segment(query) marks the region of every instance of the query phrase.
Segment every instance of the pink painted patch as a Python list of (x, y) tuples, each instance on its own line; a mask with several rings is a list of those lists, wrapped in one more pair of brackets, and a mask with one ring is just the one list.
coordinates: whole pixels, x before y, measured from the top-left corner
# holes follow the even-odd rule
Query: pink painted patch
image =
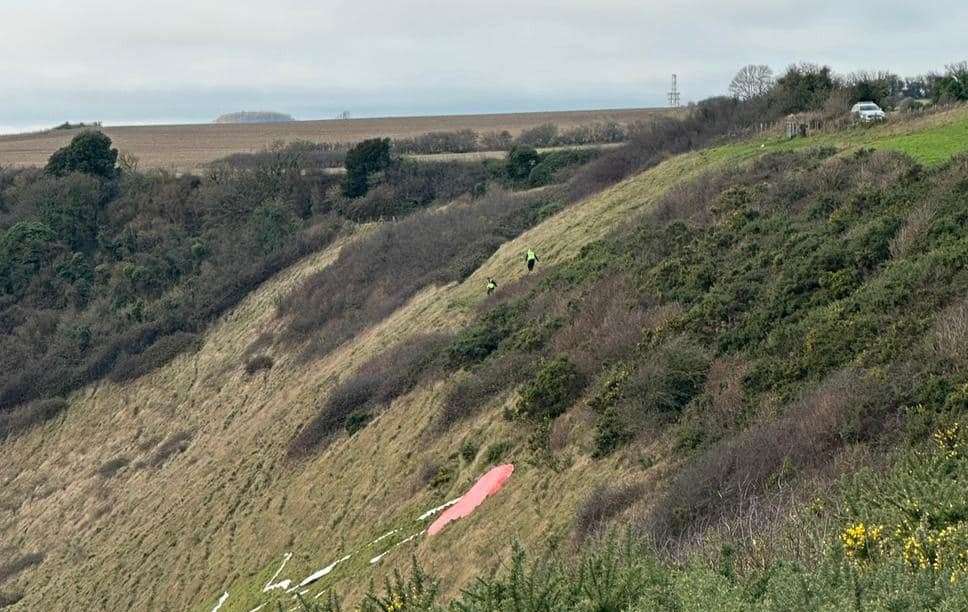
[(513, 472), (514, 466), (510, 464), (505, 464), (492, 469), (479, 479), (474, 485), (457, 503), (446, 510), (428, 529), (428, 535), (434, 535), (438, 533), (451, 522), (470, 515), (485, 499), (499, 491)]

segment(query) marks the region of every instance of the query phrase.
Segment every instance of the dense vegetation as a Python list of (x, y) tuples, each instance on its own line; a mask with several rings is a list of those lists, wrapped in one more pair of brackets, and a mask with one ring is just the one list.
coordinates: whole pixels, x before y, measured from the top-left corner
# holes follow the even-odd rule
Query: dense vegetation
[[(536, 176), (510, 177), (505, 161), (419, 163), (391, 157), (387, 140), (371, 140), (344, 153), (302, 143), (275, 147), (249, 156), (238, 155), (212, 166), (206, 176), (176, 176), (163, 172), (142, 173), (118, 166), (119, 154), (107, 136), (94, 131), (79, 133), (67, 147), (56, 152), (44, 170), (0, 170), (0, 335), (5, 349), (0, 359), (0, 437), (57, 415), (65, 404), (51, 399), (107, 376), (116, 381), (133, 379), (198, 346), (199, 332), (264, 280), (309, 253), (326, 246), (348, 223), (395, 218), (472, 193), (483, 197), (478, 202), (416, 219), (398, 230), (378, 231), (377, 236), (393, 236), (404, 251), (413, 235), (458, 223), (465, 233), (454, 236), (453, 254), (441, 247), (408, 273), (423, 274), (399, 295), (405, 297), (428, 282), (462, 278), (502, 242), (552, 212), (546, 201), (530, 199), (522, 209), (519, 196), (499, 191), (484, 197), (490, 183), (516, 189), (554, 182), (562, 172), (593, 157), (593, 153), (553, 153), (535, 156)], [(345, 180), (323, 171), (338, 155), (352, 169)], [(267, 367), (264, 356), (252, 355), (245, 368), (252, 373)], [(437, 269), (444, 260), (452, 262), (447, 270)]]
[[(954, 611), (968, 608), (968, 502), (963, 494), (968, 472), (968, 438), (965, 428), (949, 427), (937, 431), (934, 440), (897, 453), (896, 466), (841, 478), (833, 492), (783, 516), (776, 528), (759, 521), (751, 524), (753, 550), (738, 548), (738, 543), (722, 536), (710, 539), (705, 550), (673, 561), (631, 531), (600, 539), (573, 557), (562, 553), (530, 559), (520, 548), (493, 573), (483, 573), (455, 599), (445, 604), (434, 576), (415, 564), (408, 578), (398, 574), (380, 589), (373, 589), (358, 609), (366, 611), (435, 612), (443, 610), (493, 612), (508, 610), (534, 612), (554, 610), (607, 611), (803, 610)], [(333, 593), (325, 603), (303, 602), (301, 609), (311, 612), (334, 612), (343, 609)]]

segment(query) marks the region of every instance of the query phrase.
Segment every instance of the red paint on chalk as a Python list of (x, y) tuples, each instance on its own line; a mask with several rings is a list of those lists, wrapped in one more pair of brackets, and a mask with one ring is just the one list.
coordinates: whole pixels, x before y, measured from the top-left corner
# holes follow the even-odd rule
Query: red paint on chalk
[(501, 489), (514, 470), (514, 465), (507, 464), (493, 468), (478, 480), (472, 488), (453, 506), (444, 511), (441, 515), (428, 529), (428, 535), (435, 535), (451, 522), (470, 515), (485, 499)]

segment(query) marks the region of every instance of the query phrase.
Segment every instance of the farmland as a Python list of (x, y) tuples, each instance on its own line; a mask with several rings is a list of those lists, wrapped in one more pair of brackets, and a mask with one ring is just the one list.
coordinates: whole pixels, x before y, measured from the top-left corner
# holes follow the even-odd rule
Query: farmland
[[(299, 140), (320, 143), (348, 143), (374, 137), (404, 138), (417, 136), (433, 131), (473, 130), (481, 133), (505, 130), (515, 135), (526, 129), (550, 122), (563, 129), (610, 120), (624, 124), (644, 120), (670, 111), (663, 109), (623, 109), (501, 114), (411, 117), (305, 121), (261, 124), (213, 124), (105, 127), (104, 131), (119, 149), (138, 158), (142, 167), (178, 170), (195, 170), (205, 164), (233, 153), (258, 151), (277, 141), (291, 142)], [(18, 135), (0, 136), (0, 165), (20, 167), (45, 164), (51, 153), (69, 142), (78, 130), (52, 130), (44, 132)]]

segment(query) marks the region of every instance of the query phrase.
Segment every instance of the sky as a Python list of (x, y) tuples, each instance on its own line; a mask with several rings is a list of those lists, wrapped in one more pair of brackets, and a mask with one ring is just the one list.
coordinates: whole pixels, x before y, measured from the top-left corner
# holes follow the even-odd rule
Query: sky
[(0, 0), (0, 132), (46, 127), (65, 121), (104, 121), (107, 125), (210, 121), (220, 114), (244, 110), (268, 110), (289, 113), (300, 119), (330, 118), (346, 109), (355, 117), (663, 106), (672, 73), (678, 73), (683, 100), (696, 100), (725, 92), (735, 70), (748, 63), (767, 64), (779, 71), (795, 60), (828, 64), (841, 74), (859, 69), (889, 69), (904, 76), (942, 69), (945, 63), (968, 59), (968, 3), (964, 0), (838, 0), (389, 0), (124, 0)]

